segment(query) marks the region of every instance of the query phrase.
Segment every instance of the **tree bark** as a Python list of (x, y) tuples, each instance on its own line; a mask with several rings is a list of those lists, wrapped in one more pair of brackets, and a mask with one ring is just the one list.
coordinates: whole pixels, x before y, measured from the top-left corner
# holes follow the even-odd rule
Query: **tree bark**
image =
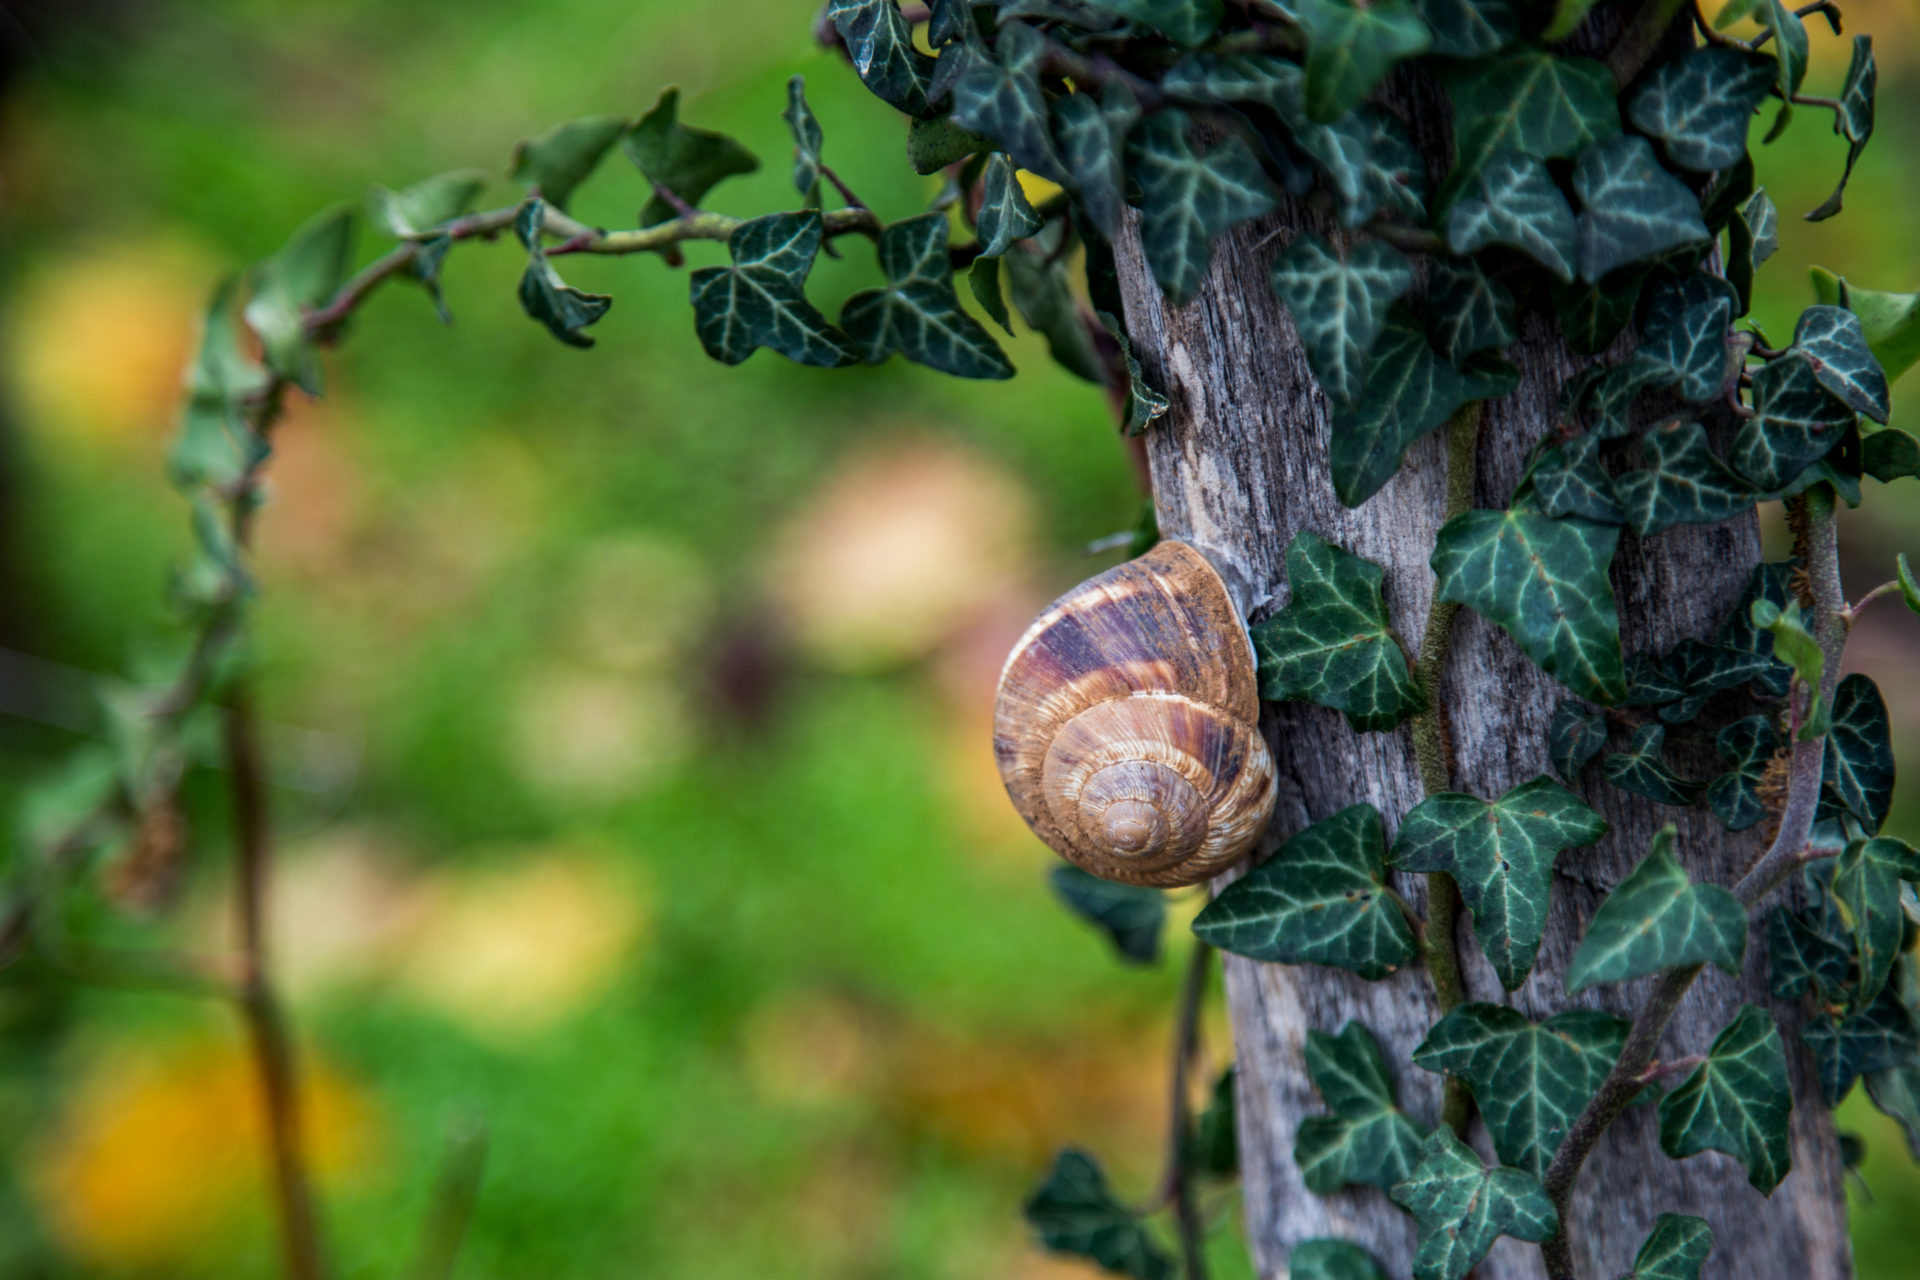
[[(1428, 561), (1442, 517), (1446, 477), (1441, 432), (1418, 441), (1400, 473), (1362, 507), (1348, 510), (1334, 496), (1328, 472), (1328, 412), (1285, 309), (1267, 283), (1268, 261), (1306, 217), (1291, 205), (1277, 217), (1239, 227), (1219, 239), (1207, 283), (1187, 307), (1168, 306), (1145, 266), (1135, 224), (1124, 229), (1115, 246), (1128, 330), (1145, 371), (1173, 406), (1147, 437), (1160, 530), (1201, 547), (1244, 592), (1251, 621), (1285, 603), (1284, 550), (1294, 533), (1307, 528), (1386, 568), (1387, 603), (1402, 642), (1417, 645), (1434, 592)], [(1765, 981), (1764, 908), (1754, 916), (1742, 980), (1708, 970), (1690, 992), (1663, 1045), (1662, 1058), (1702, 1052), (1744, 1001), (1770, 1008), (1782, 1025), (1795, 1087), (1792, 1172), (1768, 1199), (1752, 1189), (1739, 1162), (1712, 1152), (1678, 1163), (1660, 1152), (1653, 1106), (1640, 1105), (1623, 1116), (1585, 1166), (1567, 1224), (1581, 1276), (1603, 1280), (1623, 1273), (1660, 1212), (1704, 1216), (1715, 1233), (1706, 1275), (1762, 1280), (1840, 1280), (1852, 1273), (1836, 1135), (1798, 1037), (1800, 1010), (1771, 1001)], [(1441, 1078), (1409, 1065), (1410, 1054), (1438, 1016), (1429, 980), (1417, 966), (1374, 984), (1335, 969), (1258, 964), (1228, 955), (1225, 970), (1239, 1069), (1239, 1133), (1248, 1232), (1261, 1276), (1282, 1277), (1293, 1244), (1328, 1235), (1363, 1243), (1396, 1278), (1411, 1273), (1413, 1221), (1373, 1188), (1322, 1197), (1306, 1191), (1291, 1154), (1299, 1120), (1324, 1109), (1303, 1066), (1307, 1030), (1335, 1031), (1354, 1018), (1373, 1031), (1397, 1074), (1402, 1104), (1425, 1125), (1438, 1119)], [(1706, 808), (1665, 808), (1590, 778), (1576, 789), (1612, 826), (1601, 843), (1560, 856), (1544, 945), (1528, 983), (1506, 996), (1463, 919), (1458, 937), (1469, 999), (1508, 1003), (1534, 1020), (1573, 1006), (1599, 1007), (1631, 1017), (1651, 980), (1566, 997), (1562, 976), (1597, 903), (1640, 859), (1660, 826), (1678, 824), (1680, 855), (1695, 877), (1730, 885), (1765, 849), (1763, 827), (1730, 837)], [(1488, 799), (1547, 771), (1549, 718), (1567, 691), (1530, 663), (1503, 631), (1462, 609), (1442, 679), (1453, 786)], [(1377, 806), (1391, 831), (1424, 794), (1408, 729), (1356, 734), (1334, 710), (1294, 702), (1265, 707), (1264, 725), (1279, 765), (1279, 801), (1265, 848), (1358, 800)], [(1612, 574), (1627, 651), (1663, 650), (1685, 637), (1710, 635), (1741, 593), (1760, 552), (1752, 513), (1722, 526), (1682, 526), (1645, 541), (1625, 533)], [(1519, 389), (1485, 407), (1475, 478), (1475, 505), (1504, 508), (1531, 446), (1550, 428), (1560, 382), (1576, 367), (1549, 318), (1528, 313), (1510, 356), (1522, 369)], [(1543, 1276), (1538, 1248), (1503, 1238), (1474, 1274), (1487, 1280)], [(1696, 778), (1718, 771), (1709, 745), (1696, 758), (1676, 749), (1671, 761)], [(1422, 877), (1395, 874), (1402, 893), (1423, 904)], [(1477, 1119), (1471, 1139), (1485, 1157), (1492, 1150)]]

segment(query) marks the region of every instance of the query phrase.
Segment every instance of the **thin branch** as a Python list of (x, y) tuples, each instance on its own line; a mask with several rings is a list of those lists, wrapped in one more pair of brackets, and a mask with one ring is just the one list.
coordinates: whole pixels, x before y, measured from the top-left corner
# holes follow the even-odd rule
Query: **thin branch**
[(1901, 591), (1901, 583), (1896, 579), (1880, 584), (1867, 593), (1857, 601), (1841, 610), (1841, 617), (1849, 629), (1854, 624), (1865, 609), (1878, 599)]
[(1196, 938), (1182, 987), (1175, 1037), (1174, 1062), (1170, 1089), (1169, 1186), (1185, 1267), (1185, 1280), (1208, 1280), (1204, 1252), (1206, 1224), (1192, 1182), (1191, 1154), (1193, 1149), (1189, 1073), (1199, 1049), (1199, 1020), (1213, 948)]

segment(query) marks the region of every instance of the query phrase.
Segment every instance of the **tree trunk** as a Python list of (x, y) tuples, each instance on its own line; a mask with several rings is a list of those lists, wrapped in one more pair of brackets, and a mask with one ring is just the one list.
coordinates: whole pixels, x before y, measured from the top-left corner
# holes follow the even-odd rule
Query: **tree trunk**
[[(1434, 590), (1428, 559), (1442, 519), (1445, 485), (1442, 432), (1418, 441), (1399, 475), (1358, 510), (1340, 505), (1328, 479), (1328, 407), (1311, 376), (1291, 321), (1267, 282), (1268, 259), (1304, 219), (1291, 205), (1279, 217), (1239, 227), (1218, 240), (1208, 281), (1189, 306), (1170, 307), (1150, 277), (1132, 224), (1115, 244), (1128, 329), (1149, 378), (1173, 403), (1147, 437), (1161, 530), (1203, 548), (1245, 592), (1253, 621), (1285, 602), (1284, 547), (1307, 528), (1386, 568), (1387, 603), (1402, 641), (1417, 646)], [(1715, 1238), (1707, 1276), (1835, 1280), (1852, 1274), (1836, 1135), (1798, 1038), (1799, 1009), (1771, 1001), (1765, 981), (1764, 911), (1755, 915), (1742, 981), (1707, 969), (1667, 1033), (1663, 1057), (1703, 1052), (1743, 1001), (1771, 1008), (1783, 1027), (1794, 1083), (1792, 1172), (1768, 1199), (1752, 1189), (1739, 1162), (1712, 1152), (1678, 1163), (1660, 1152), (1653, 1107), (1640, 1105), (1622, 1117), (1585, 1166), (1568, 1225), (1581, 1276), (1603, 1280), (1623, 1273), (1660, 1212), (1683, 1212), (1707, 1218)], [(1398, 1278), (1411, 1272), (1413, 1221), (1370, 1187), (1323, 1197), (1306, 1191), (1291, 1153), (1299, 1120), (1324, 1109), (1303, 1066), (1307, 1030), (1334, 1032), (1352, 1018), (1372, 1029), (1397, 1073), (1402, 1104), (1425, 1125), (1438, 1119), (1440, 1078), (1407, 1064), (1438, 1013), (1426, 973), (1416, 966), (1375, 984), (1336, 969), (1259, 964), (1228, 955), (1225, 970), (1239, 1069), (1239, 1133), (1248, 1230), (1260, 1275), (1281, 1277), (1294, 1243), (1330, 1235), (1361, 1242)], [(1597, 904), (1642, 856), (1661, 825), (1678, 823), (1680, 854), (1696, 877), (1730, 885), (1764, 850), (1764, 827), (1730, 837), (1706, 808), (1664, 808), (1595, 780), (1575, 789), (1612, 824), (1601, 843), (1560, 856), (1545, 940), (1529, 982), (1507, 997), (1462, 919), (1458, 938), (1469, 999), (1507, 1003), (1535, 1020), (1578, 1004), (1633, 1016), (1651, 980), (1565, 996), (1566, 965)], [(1450, 735), (1452, 786), (1488, 799), (1547, 771), (1547, 728), (1564, 689), (1530, 663), (1503, 631), (1462, 609), (1440, 687)], [(1408, 730), (1355, 734), (1337, 712), (1301, 702), (1267, 706), (1264, 724), (1279, 765), (1279, 800), (1266, 847), (1358, 800), (1377, 806), (1391, 830), (1424, 795)], [(1624, 533), (1613, 573), (1627, 651), (1664, 650), (1683, 637), (1710, 635), (1742, 591), (1760, 552), (1752, 513), (1724, 526), (1681, 526), (1646, 541)], [(1503, 508), (1531, 447), (1549, 428), (1560, 382), (1576, 367), (1547, 316), (1523, 315), (1521, 339), (1509, 353), (1523, 372), (1518, 391), (1485, 407), (1475, 480), (1475, 505)], [(1487, 1280), (1543, 1276), (1538, 1248), (1503, 1238), (1475, 1274)], [(1425, 901), (1421, 877), (1396, 874), (1399, 889), (1417, 904)], [(1674, 762), (1697, 778), (1717, 770), (1711, 755)], [(1485, 1157), (1492, 1151), (1477, 1120), (1472, 1140)]]

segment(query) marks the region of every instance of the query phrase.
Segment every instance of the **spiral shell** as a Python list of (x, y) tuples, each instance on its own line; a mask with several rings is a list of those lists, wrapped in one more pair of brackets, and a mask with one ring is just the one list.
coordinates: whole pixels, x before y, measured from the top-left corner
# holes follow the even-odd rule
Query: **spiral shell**
[(1060, 598), (1037, 619), (1011, 653), (1001, 677), (995, 711), (995, 750), (1003, 780), (1017, 809), (1044, 842), (1084, 870), (1112, 881), (1159, 887), (1193, 884), (1211, 877), (1240, 860), (1265, 830), (1275, 797), (1275, 763), (1257, 727), (1258, 693), (1252, 648), (1225, 582), (1201, 553), (1183, 542), (1165, 540), (1144, 556), (1098, 575)]

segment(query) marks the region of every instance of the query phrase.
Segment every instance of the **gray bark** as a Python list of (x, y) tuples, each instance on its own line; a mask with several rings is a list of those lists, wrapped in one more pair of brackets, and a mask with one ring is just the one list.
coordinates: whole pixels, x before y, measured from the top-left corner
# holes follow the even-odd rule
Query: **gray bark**
[[(1341, 506), (1327, 470), (1328, 414), (1285, 309), (1267, 283), (1267, 261), (1302, 222), (1290, 212), (1222, 236), (1205, 287), (1189, 306), (1169, 307), (1149, 276), (1131, 225), (1115, 245), (1129, 334), (1150, 379), (1173, 403), (1147, 440), (1162, 532), (1194, 542), (1247, 587), (1254, 621), (1285, 601), (1284, 547), (1307, 528), (1384, 567), (1392, 620), (1403, 640), (1416, 647), (1434, 591), (1428, 561), (1444, 506), (1444, 456), (1439, 432), (1416, 443), (1399, 475), (1358, 510)], [(1752, 1189), (1739, 1162), (1712, 1152), (1678, 1163), (1659, 1151), (1653, 1107), (1641, 1105), (1625, 1115), (1585, 1166), (1569, 1223), (1581, 1276), (1604, 1280), (1625, 1272), (1659, 1212), (1697, 1213), (1713, 1226), (1714, 1250), (1706, 1275), (1754, 1280), (1838, 1280), (1852, 1274), (1838, 1146), (1797, 1034), (1800, 1011), (1771, 1002), (1764, 979), (1764, 907), (1754, 917), (1743, 980), (1707, 970), (1673, 1022), (1662, 1057), (1703, 1052), (1743, 1001), (1771, 1008), (1784, 1028), (1794, 1075), (1793, 1170), (1769, 1200)], [(1362, 1188), (1323, 1198), (1305, 1190), (1291, 1153), (1299, 1120), (1324, 1109), (1306, 1074), (1301, 1051), (1309, 1028), (1333, 1032), (1353, 1018), (1372, 1029), (1397, 1072), (1403, 1105), (1425, 1124), (1438, 1117), (1440, 1079), (1408, 1064), (1437, 1013), (1425, 972), (1416, 968), (1375, 984), (1334, 969), (1259, 964), (1227, 956), (1225, 972), (1239, 1067), (1239, 1124), (1247, 1226), (1261, 1276), (1283, 1277), (1291, 1246), (1309, 1237), (1338, 1236), (1364, 1243), (1395, 1277), (1411, 1273), (1413, 1222), (1380, 1192)], [(1730, 837), (1707, 810), (1661, 807), (1592, 779), (1577, 789), (1612, 825), (1602, 843), (1560, 857), (1546, 937), (1530, 981), (1507, 997), (1462, 920), (1459, 941), (1470, 999), (1509, 1003), (1534, 1020), (1579, 1004), (1633, 1016), (1646, 983), (1600, 989), (1570, 1001), (1562, 988), (1568, 960), (1597, 904), (1642, 856), (1659, 827), (1677, 822), (1681, 857), (1695, 876), (1730, 885), (1764, 849), (1764, 828)], [(1549, 770), (1545, 737), (1555, 704), (1568, 693), (1531, 664), (1502, 631), (1462, 609), (1442, 681), (1455, 788), (1489, 798)], [(1266, 706), (1264, 725), (1280, 767), (1279, 800), (1266, 847), (1358, 800), (1376, 805), (1392, 830), (1423, 793), (1408, 730), (1355, 734), (1333, 710), (1298, 703)], [(1627, 651), (1664, 649), (1684, 637), (1710, 635), (1743, 589), (1760, 550), (1752, 514), (1724, 526), (1678, 528), (1644, 541), (1625, 534), (1613, 573)], [(1530, 447), (1549, 428), (1559, 383), (1576, 366), (1544, 318), (1529, 315), (1511, 355), (1523, 372), (1518, 391), (1486, 407), (1477, 466), (1476, 506), (1504, 507)], [(1487, 1280), (1543, 1276), (1537, 1247), (1502, 1239), (1475, 1274)], [(1709, 748), (1701, 758), (1670, 757), (1694, 778), (1717, 771)], [(1401, 890), (1418, 904), (1425, 899), (1420, 877), (1399, 876)], [(1485, 1157), (1492, 1151), (1476, 1121), (1473, 1139)]]

